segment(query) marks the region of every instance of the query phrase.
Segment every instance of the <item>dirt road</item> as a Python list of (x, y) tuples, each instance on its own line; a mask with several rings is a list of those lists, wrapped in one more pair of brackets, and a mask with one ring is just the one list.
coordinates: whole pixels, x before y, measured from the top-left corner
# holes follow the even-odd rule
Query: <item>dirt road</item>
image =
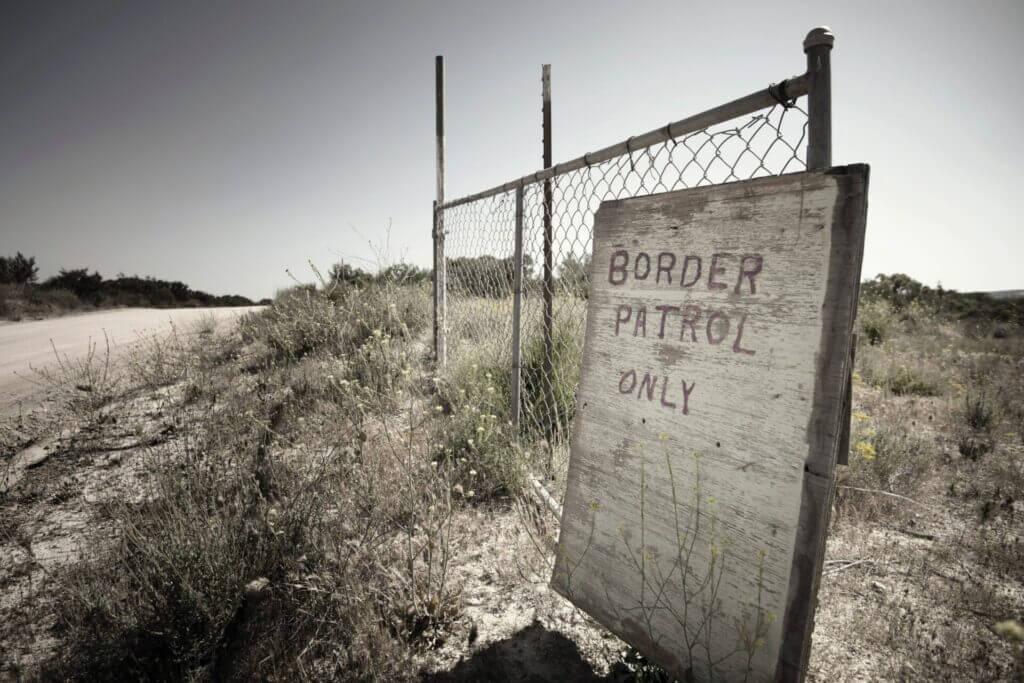
[(6, 414), (37, 393), (39, 387), (32, 381), (37, 379), (32, 369), (55, 365), (54, 346), (61, 357), (80, 358), (87, 354), (91, 343), (95, 343), (98, 355), (106, 352), (105, 333), (110, 342), (112, 355), (117, 356), (134, 343), (148, 336), (170, 332), (172, 322), (181, 331), (191, 331), (193, 323), (206, 315), (212, 315), (219, 320), (231, 320), (248, 311), (259, 310), (259, 307), (231, 307), (226, 308), (151, 309), (139, 308), (98, 312), (30, 322), (0, 323), (0, 414)]

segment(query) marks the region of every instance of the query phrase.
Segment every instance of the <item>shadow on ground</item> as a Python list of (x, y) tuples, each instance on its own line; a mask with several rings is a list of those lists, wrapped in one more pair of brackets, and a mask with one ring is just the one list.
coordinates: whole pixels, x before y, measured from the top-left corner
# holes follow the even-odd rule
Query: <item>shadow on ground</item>
[(546, 629), (540, 622), (536, 622), (503, 640), (495, 642), (473, 652), (471, 656), (462, 659), (452, 670), (423, 676), (420, 683), (465, 683), (481, 681), (493, 681), (497, 683), (545, 683), (551, 681), (571, 683), (611, 682), (629, 680), (629, 673), (620, 663), (605, 676), (599, 676), (582, 656), (576, 644), (559, 632)]

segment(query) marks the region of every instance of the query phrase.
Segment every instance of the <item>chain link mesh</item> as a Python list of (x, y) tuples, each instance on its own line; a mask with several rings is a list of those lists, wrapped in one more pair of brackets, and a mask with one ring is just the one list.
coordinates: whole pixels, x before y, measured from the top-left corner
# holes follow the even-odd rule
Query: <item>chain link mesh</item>
[[(521, 324), (521, 362), (520, 432), (554, 448), (567, 443), (574, 410), (584, 331), (594, 214), (602, 201), (805, 170), (807, 115), (801, 107), (778, 105), (741, 122), (721, 124), (525, 186), (523, 216), (523, 286)], [(464, 362), (471, 357), (509, 371), (512, 357), (515, 224), (515, 194), (514, 190), (444, 209), (446, 251), (448, 324), (447, 333), (449, 365)], [(551, 276), (544, 278), (546, 219), (551, 221)], [(545, 209), (545, 191), (550, 192), (550, 218)]]

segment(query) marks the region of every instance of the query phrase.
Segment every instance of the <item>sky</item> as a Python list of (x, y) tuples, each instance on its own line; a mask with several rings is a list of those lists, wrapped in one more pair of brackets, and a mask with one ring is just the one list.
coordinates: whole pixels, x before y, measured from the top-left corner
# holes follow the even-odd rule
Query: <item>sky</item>
[(67, 1), (4, 0), (0, 5), (0, 255), (35, 255), (44, 279), (62, 268), (89, 267), (111, 278), (122, 272), (184, 281), (196, 289), (262, 298), (297, 280), (312, 281), (310, 262), (322, 270), (343, 259), (365, 268), (402, 259), (427, 267), (431, 260), (431, 203), (435, 194), (434, 55), (446, 58), (447, 198), (459, 197), (520, 177), (541, 167), (540, 73), (542, 63), (551, 63), (554, 161), (565, 161), (804, 72), (803, 36), (816, 25), (832, 28), (833, 162), (872, 165), (863, 277), (902, 271), (925, 283), (964, 291), (1023, 289), (1020, 166), (1024, 158), (1019, 67), (1024, 61), (1024, 2), (608, 2), (483, 2), (314, 2), (306, 0), (109, 0)]

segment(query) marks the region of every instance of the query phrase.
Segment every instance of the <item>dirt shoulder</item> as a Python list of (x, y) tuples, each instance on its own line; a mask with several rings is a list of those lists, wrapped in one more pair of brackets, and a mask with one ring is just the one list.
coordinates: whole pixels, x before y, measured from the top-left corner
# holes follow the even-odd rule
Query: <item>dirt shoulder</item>
[[(297, 291), (263, 314), (191, 334), (154, 336), (128, 348), (109, 372), (96, 356), (55, 385), (38, 423), (4, 421), (2, 461), (9, 466), (0, 505), (0, 677), (96, 679), (124, 673), (176, 679), (523, 681), (661, 680), (640, 656), (548, 588), (558, 524), (520, 476), (547, 461), (540, 443), (515, 443), (508, 431), (500, 369), (485, 363), (485, 351), (439, 373), (429, 364), (429, 298), (412, 287), (343, 293), (337, 298)], [(807, 678), (818, 681), (905, 680), (1012, 680), (1021, 673), (1021, 650), (999, 625), (1024, 619), (1024, 442), (1020, 427), (1024, 409), (1024, 336), (981, 334), (923, 313), (884, 311), (893, 318), (880, 343), (858, 347), (849, 466), (839, 472)], [(552, 491), (563, 491), (566, 444), (555, 444)]]
[(138, 309), (122, 309), (70, 315), (58, 318), (0, 325), (0, 415), (7, 415), (40, 403), (43, 398), (41, 391), (47, 384), (32, 368), (60, 371), (60, 363), (79, 363), (91, 355), (104, 356), (109, 352), (112, 358), (116, 358), (132, 345), (145, 338), (168, 333), (174, 328), (187, 332), (198, 322), (206, 318), (214, 320), (230, 320), (261, 307), (240, 307), (236, 308)]

